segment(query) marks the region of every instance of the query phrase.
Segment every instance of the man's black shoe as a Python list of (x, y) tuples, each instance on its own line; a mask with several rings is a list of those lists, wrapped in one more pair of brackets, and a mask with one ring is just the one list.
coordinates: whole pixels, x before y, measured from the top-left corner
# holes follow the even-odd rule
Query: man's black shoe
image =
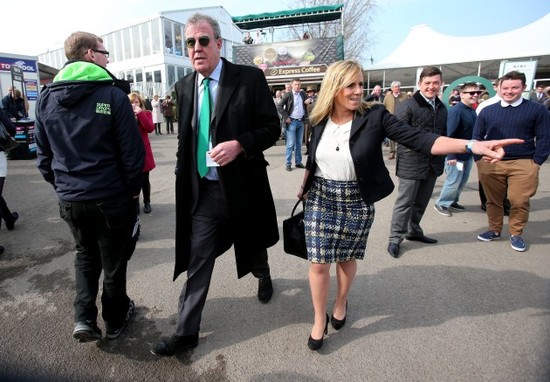
[(18, 213), (14, 211), (14, 212), (11, 213), (11, 220), (6, 220), (6, 228), (11, 231), (12, 230), (14, 229), (14, 225), (16, 221), (17, 221), (19, 217)]
[(456, 210), (461, 211), (465, 211), (466, 209), (465, 207), (456, 202), (453, 202), (450, 206), (450, 208)]
[(128, 323), (133, 317), (135, 313), (135, 302), (131, 300), (129, 302), (127, 313), (125, 317), (124, 321), (119, 327), (114, 327), (107, 322), (106, 323), (106, 338), (110, 340), (118, 338)]
[(389, 243), (388, 248), (388, 252), (392, 257), (396, 258), (396, 259), (400, 257), (400, 245), (396, 243)]
[(424, 236), (417, 236), (419, 237), (413, 236), (406, 236), (406, 239), (410, 241), (416, 241), (428, 244), (433, 244), (438, 242), (437, 240), (423, 235)]
[(198, 345), (198, 334), (193, 335), (183, 336), (172, 335), (172, 337), (168, 338), (165, 337), (156, 342), (150, 350), (151, 353), (158, 356), (173, 356), (177, 351), (182, 350), (188, 350), (194, 348)]
[(286, 166), (286, 171), (292, 171), (291, 166), (292, 165), (288, 164)]
[(300, 163), (295, 165), (296, 168), (305, 169), (305, 166), (302, 164)]
[(272, 281), (270, 277), (268, 276), (269, 277), (260, 278), (258, 284), (258, 299), (263, 303), (268, 303), (270, 300), (273, 294), (273, 290)]
[(143, 208), (145, 214), (151, 213), (152, 209), (150, 203), (144, 203), (144, 210)]

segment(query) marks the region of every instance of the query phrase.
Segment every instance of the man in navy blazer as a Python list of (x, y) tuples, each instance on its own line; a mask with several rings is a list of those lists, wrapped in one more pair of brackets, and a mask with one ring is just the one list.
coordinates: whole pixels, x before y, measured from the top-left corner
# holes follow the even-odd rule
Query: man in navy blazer
[(305, 102), (307, 99), (307, 95), (301, 88), (301, 83), (300, 79), (293, 79), (291, 83), (292, 90), (284, 94), (277, 106), (278, 111), (286, 125), (286, 170), (291, 172), (292, 157), (293, 151), (295, 155), (295, 168), (305, 168), (302, 162), (302, 157), (301, 148), (303, 140), (304, 130), (304, 123), (307, 117), (307, 105)]
[[(220, 57), (222, 42), (220, 27), (216, 20), (203, 14), (194, 14), (186, 23), (186, 43), (195, 71), (180, 80), (175, 86), (179, 121), (176, 178), (176, 255), (174, 279), (187, 270), (187, 279), (179, 299), (178, 318), (175, 333), (171, 338), (162, 338), (150, 349), (154, 355), (171, 356), (177, 351), (197, 346), (202, 311), (205, 304), (215, 259), (234, 245), (238, 278), (251, 273), (259, 279), (258, 299), (266, 304), (273, 292), (266, 250), (279, 240), (277, 217), (266, 169), (267, 163), (262, 152), (274, 145), (280, 134), (279, 118), (264, 74), (255, 67), (235, 65)], [(210, 151), (206, 154), (207, 173), (199, 176), (197, 138), (206, 85), (211, 101), (209, 133)]]

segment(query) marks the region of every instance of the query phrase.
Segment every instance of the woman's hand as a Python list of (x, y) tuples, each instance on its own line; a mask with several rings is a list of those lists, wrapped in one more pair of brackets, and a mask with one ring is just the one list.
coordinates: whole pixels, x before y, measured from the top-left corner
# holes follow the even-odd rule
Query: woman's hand
[(500, 160), (504, 157), (505, 153), (503, 147), (514, 144), (520, 144), (525, 141), (521, 139), (502, 139), (504, 140), (480, 141), (475, 141), (472, 146), (472, 151), (474, 154), (482, 156), (482, 159), (488, 162), (494, 163)]

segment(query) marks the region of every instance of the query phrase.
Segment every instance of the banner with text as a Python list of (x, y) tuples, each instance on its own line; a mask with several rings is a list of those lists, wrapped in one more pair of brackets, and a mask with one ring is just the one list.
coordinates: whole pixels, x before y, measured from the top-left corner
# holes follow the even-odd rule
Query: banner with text
[(266, 78), (294, 76), (322, 75), (326, 70), (328, 65), (344, 57), (340, 57), (337, 38), (327, 38), (311, 39), (283, 42), (245, 45), (241, 45), (233, 47), (234, 56), (232, 61), (237, 64), (256, 66), (264, 71)]

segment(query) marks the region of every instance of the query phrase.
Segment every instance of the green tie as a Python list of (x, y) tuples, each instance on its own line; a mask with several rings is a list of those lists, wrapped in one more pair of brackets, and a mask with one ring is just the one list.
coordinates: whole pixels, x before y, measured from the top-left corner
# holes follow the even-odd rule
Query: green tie
[(210, 110), (211, 106), (209, 88), (209, 78), (204, 78), (202, 83), (203, 85), (203, 94), (199, 119), (199, 126), (197, 146), (197, 166), (199, 174), (201, 178), (207, 174), (208, 170), (206, 163), (206, 154), (208, 150), (209, 140), (210, 116)]

